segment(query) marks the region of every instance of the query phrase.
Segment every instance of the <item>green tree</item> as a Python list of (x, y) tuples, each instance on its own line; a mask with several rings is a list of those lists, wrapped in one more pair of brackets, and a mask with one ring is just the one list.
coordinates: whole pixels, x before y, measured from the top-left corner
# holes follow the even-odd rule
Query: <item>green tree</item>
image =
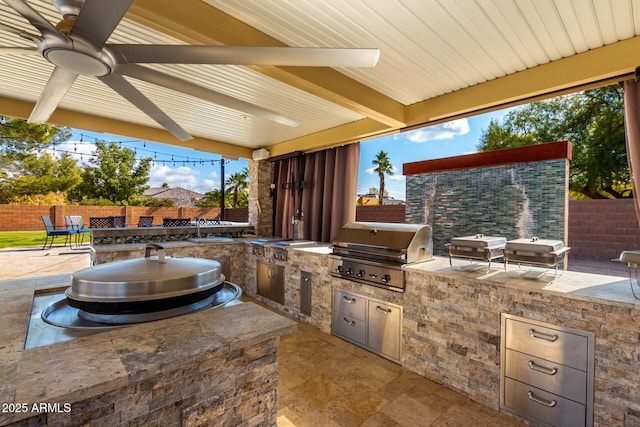
[[(368, 192), (368, 194), (375, 194), (379, 195), (380, 191), (379, 190), (377, 187), (369, 187)], [(389, 197), (389, 194), (387, 190), (385, 188), (384, 193), (384, 197), (387, 198)]]
[(385, 175), (393, 175), (393, 167), (388, 157), (388, 153), (381, 150), (376, 156), (376, 157), (371, 163), (376, 166), (374, 170), (378, 175), (380, 180), (379, 191), (379, 197), (378, 204), (382, 205), (384, 197), (385, 191)]
[[(205, 193), (203, 197), (199, 201), (195, 202), (197, 207), (221, 207), (221, 193), (220, 189), (215, 189)], [(225, 191), (225, 207), (231, 207), (232, 190), (228, 187)]]
[(75, 161), (68, 154), (64, 153), (58, 161), (46, 152), (39, 155), (32, 154), (25, 157), (22, 162), (22, 169), (19, 175), (11, 179), (7, 180), (7, 186), (12, 195), (16, 197), (53, 193), (65, 193), (81, 182), (80, 171)]
[(80, 182), (79, 171), (75, 161), (69, 156), (64, 153), (59, 160), (41, 150), (54, 144), (58, 144), (69, 138), (71, 134), (68, 128), (58, 127), (37, 123), (31, 123), (18, 119), (9, 119), (0, 124), (0, 203), (24, 203), (28, 200), (44, 200), (42, 196), (57, 194), (56, 198), (65, 198), (67, 191)]
[(71, 137), (71, 132), (69, 128), (65, 127), (59, 127), (38, 123), (29, 123), (24, 120), (12, 118), (6, 118), (0, 125), (0, 171), (8, 173), (20, 170), (22, 159), (52, 145), (61, 143), (67, 140)]
[(248, 187), (248, 176), (241, 172), (237, 172), (230, 175), (226, 180), (225, 185), (228, 186), (232, 193), (232, 208), (238, 207), (239, 197), (240, 192), (246, 192)]
[(591, 199), (631, 197), (630, 177), (626, 154), (623, 93), (620, 85), (612, 85), (530, 104), (510, 111), (501, 122), (492, 120), (480, 138), (479, 151), (485, 151), (565, 140), (569, 140), (574, 148), (570, 168), (570, 191)]
[(149, 172), (152, 160), (151, 158), (136, 159), (136, 155), (134, 150), (122, 147), (115, 143), (107, 143), (103, 141), (96, 141), (96, 150), (94, 156), (88, 161), (96, 166), (87, 166), (82, 173), (82, 182), (75, 187), (72, 195), (75, 200), (103, 198), (115, 202), (129, 202), (135, 199), (137, 195), (142, 193), (148, 188)]

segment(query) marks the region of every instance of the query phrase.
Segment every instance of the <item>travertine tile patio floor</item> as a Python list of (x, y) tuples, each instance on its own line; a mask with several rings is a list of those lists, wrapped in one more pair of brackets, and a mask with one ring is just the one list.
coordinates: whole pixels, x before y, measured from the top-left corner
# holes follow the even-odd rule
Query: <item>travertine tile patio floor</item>
[(278, 400), (279, 415), (278, 427), (387, 426), (479, 427), (514, 426), (524, 425), (515, 419), (490, 409), (433, 382), (398, 365), (306, 324), (299, 323), (296, 331), (281, 338), (278, 356), (279, 369)]

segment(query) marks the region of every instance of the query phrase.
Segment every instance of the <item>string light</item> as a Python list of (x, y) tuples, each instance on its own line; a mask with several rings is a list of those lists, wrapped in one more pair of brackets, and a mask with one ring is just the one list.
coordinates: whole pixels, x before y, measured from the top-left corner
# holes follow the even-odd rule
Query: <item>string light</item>
[[(146, 145), (146, 141), (137, 140), (106, 141), (82, 134), (81, 133), (79, 141), (73, 143), (73, 151), (60, 150), (57, 146), (56, 142), (51, 141), (52, 150), (54, 154), (61, 153), (80, 155), (80, 159), (83, 160), (83, 152), (76, 147), (78, 143), (88, 142), (85, 138), (106, 142), (112, 144), (118, 143), (119, 147), (123, 149), (123, 144), (131, 144), (137, 161), (150, 157), (153, 152), (152, 164), (157, 166), (161, 162), (164, 167), (169, 161), (174, 166), (178, 165), (187, 166), (192, 166), (197, 167), (199, 162), (201, 167), (208, 163), (214, 166), (216, 162), (224, 161), (224, 159), (215, 159), (195, 158), (187, 156), (182, 156), (171, 153), (164, 153), (148, 149)], [(90, 158), (98, 157), (94, 154), (90, 154), (84, 153)], [(142, 156), (140, 151), (148, 152), (149, 156)], [(170, 160), (165, 160), (158, 156), (164, 156), (168, 158), (170, 156)], [(143, 147), (133, 145), (133, 144), (143, 143)], [(2, 124), (3, 116), (0, 116), (0, 124)], [(48, 132), (48, 128), (45, 128), (45, 132)]]

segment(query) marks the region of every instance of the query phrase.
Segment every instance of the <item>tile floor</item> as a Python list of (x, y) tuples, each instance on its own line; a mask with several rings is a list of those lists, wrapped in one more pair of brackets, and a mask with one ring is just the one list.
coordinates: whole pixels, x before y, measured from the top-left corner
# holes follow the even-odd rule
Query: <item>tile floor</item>
[(278, 427), (380, 426), (487, 427), (525, 425), (514, 419), (487, 408), (418, 375), (398, 365), (306, 324), (299, 323), (297, 330), (281, 338), (278, 357), (279, 367), (279, 405)]

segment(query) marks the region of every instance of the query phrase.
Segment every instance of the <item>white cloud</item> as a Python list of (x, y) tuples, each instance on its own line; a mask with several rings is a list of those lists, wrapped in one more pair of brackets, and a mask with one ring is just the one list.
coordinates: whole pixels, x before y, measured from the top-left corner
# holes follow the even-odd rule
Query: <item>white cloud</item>
[[(366, 173), (374, 175), (377, 175), (377, 172), (375, 172), (375, 167), (370, 168), (366, 169)], [(393, 177), (396, 173), (397, 175), (398, 169), (395, 167), (397, 166), (392, 165), (392, 170), (394, 175), (392, 175)]]
[(452, 139), (458, 136), (467, 134), (470, 130), (468, 120), (466, 119), (460, 119), (449, 122), (418, 129), (395, 135), (394, 139), (400, 139), (400, 138), (419, 143), (435, 140)]
[(68, 154), (82, 166), (90, 165), (89, 160), (94, 153), (96, 148), (95, 144), (91, 143), (76, 141), (67, 141), (63, 143), (55, 145), (55, 151), (51, 148), (46, 149), (47, 152), (54, 157), (59, 159), (62, 153)]
[(396, 174), (393, 175), (389, 176), (385, 179), (396, 181), (405, 181), (406, 179), (406, 178), (404, 175)]
[[(204, 193), (220, 186), (219, 181), (200, 177), (201, 171), (195, 168), (186, 166), (174, 167), (157, 164), (151, 167), (149, 177), (148, 185), (152, 187), (160, 187), (165, 182), (172, 188), (180, 187), (204, 194)], [(208, 175), (216, 175), (214, 172)]]

